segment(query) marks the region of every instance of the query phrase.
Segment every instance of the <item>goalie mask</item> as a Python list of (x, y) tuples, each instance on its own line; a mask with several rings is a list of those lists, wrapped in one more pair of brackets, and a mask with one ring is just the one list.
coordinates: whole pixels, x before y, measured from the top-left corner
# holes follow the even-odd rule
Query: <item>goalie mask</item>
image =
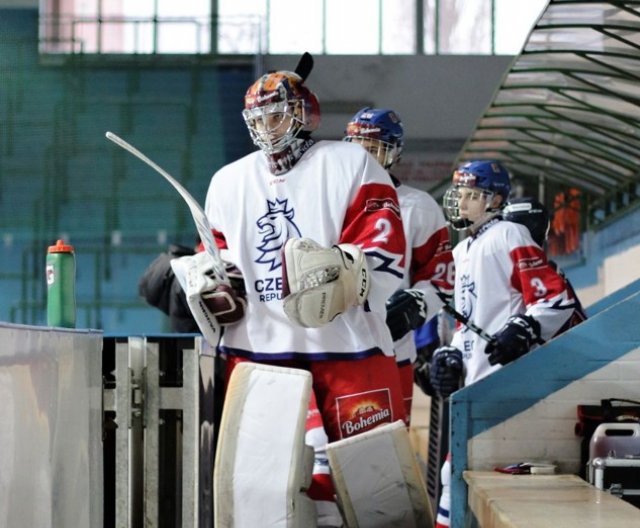
[(264, 74), (247, 91), (244, 98), (243, 118), (253, 141), (263, 152), (269, 156), (283, 152), (305, 133), (311, 132), (319, 127), (320, 115), (319, 103), (315, 94), (305, 86), (302, 79), (298, 74), (286, 70)]
[(527, 227), (534, 241), (542, 248), (548, 236), (551, 218), (548, 209), (540, 202), (532, 198), (525, 197), (511, 200), (506, 204), (503, 210), (502, 215), (505, 220), (520, 224)]
[(344, 140), (360, 144), (373, 155), (382, 166), (388, 170), (399, 161), (403, 146), (403, 125), (398, 115), (391, 110), (365, 107), (356, 113), (347, 125)]
[(501, 208), (509, 195), (511, 187), (509, 173), (499, 162), (491, 160), (482, 160), (480, 161), (471, 161), (459, 166), (453, 175), (452, 185), (445, 193), (443, 200), (443, 208), (446, 216), (454, 229), (459, 230), (465, 229), (484, 222)]

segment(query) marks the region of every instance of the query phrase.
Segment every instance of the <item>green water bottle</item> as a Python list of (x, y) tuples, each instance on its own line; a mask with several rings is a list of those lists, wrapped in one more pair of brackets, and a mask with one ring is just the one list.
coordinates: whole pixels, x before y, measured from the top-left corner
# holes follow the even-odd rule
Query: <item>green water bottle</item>
[(76, 320), (75, 277), (75, 260), (74, 247), (59, 239), (55, 245), (49, 246), (46, 261), (47, 299), (47, 322), (48, 326), (75, 328)]

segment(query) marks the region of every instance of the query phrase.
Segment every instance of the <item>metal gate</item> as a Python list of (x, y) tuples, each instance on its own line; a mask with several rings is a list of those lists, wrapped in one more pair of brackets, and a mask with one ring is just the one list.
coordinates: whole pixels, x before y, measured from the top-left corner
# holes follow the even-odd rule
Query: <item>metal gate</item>
[(104, 425), (103, 429), (105, 480), (104, 528), (132, 528), (213, 528), (212, 476), (214, 456), (214, 352), (200, 336), (170, 336), (104, 338), (103, 371)]

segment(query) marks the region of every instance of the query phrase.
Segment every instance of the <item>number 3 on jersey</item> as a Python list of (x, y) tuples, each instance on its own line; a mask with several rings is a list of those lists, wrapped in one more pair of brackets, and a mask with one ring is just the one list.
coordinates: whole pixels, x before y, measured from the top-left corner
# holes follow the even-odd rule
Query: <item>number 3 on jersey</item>
[(540, 298), (545, 297), (548, 291), (542, 280), (538, 277), (533, 277), (530, 281), (530, 286), (534, 289), (534, 293), (535, 297)]

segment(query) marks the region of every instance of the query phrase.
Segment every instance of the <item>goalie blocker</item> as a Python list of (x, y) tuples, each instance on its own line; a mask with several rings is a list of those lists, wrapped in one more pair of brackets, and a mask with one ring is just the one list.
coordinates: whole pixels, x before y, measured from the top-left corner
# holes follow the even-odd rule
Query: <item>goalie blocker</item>
[[(215, 347), (218, 343), (221, 335), (221, 326), (232, 324), (237, 322), (243, 317), (246, 310), (246, 299), (230, 284), (216, 279), (213, 260), (209, 254), (204, 252), (199, 252), (194, 255), (177, 258), (171, 261), (171, 266), (186, 295), (187, 303), (198, 326), (203, 335), (210, 345)], [(225, 263), (227, 267), (232, 265)]]
[(283, 283), (284, 311), (289, 319), (300, 326), (314, 328), (324, 326), (341, 313), (353, 306), (362, 305), (366, 300), (370, 286), (368, 269), (365, 256), (361, 249), (351, 244), (342, 244), (327, 248), (308, 238), (293, 238), (286, 242), (283, 251)]

